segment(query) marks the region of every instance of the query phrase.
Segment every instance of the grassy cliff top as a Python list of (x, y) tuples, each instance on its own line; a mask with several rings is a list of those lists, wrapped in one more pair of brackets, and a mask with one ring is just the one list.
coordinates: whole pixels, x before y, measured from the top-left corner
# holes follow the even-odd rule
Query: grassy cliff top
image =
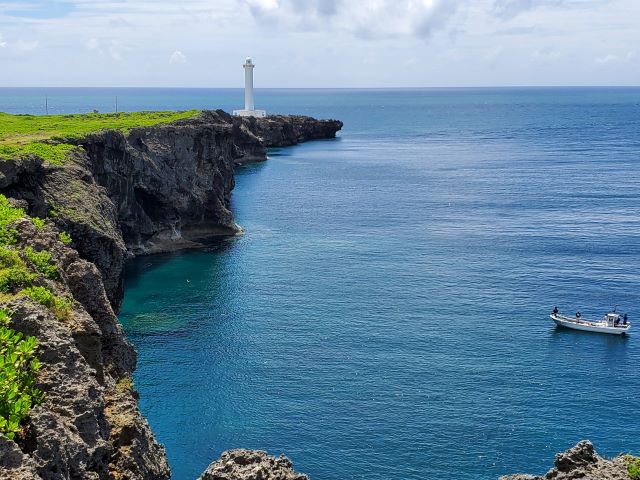
[(30, 154), (38, 155), (47, 162), (59, 165), (63, 163), (66, 156), (75, 146), (64, 142), (62, 139), (81, 138), (86, 135), (108, 129), (117, 130), (127, 132), (136, 127), (146, 127), (161, 124), (166, 124), (182, 119), (195, 117), (201, 111), (195, 110), (179, 112), (142, 112), (98, 114), (51, 115), (47, 116), (15, 115), (0, 113), (0, 160), (6, 160)]

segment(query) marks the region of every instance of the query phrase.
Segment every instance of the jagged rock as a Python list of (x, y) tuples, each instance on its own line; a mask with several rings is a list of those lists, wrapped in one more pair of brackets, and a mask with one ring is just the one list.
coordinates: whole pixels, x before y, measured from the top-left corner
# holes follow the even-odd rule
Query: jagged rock
[(267, 452), (237, 449), (224, 452), (219, 460), (212, 462), (198, 480), (308, 480), (308, 476), (295, 472), (291, 461), (283, 455), (279, 457), (269, 456)]
[(500, 477), (500, 480), (570, 480), (574, 479), (593, 480), (629, 480), (625, 458), (619, 456), (609, 460), (599, 456), (594, 450), (592, 443), (587, 440), (583, 440), (573, 447), (562, 453), (556, 454), (554, 468), (542, 476), (537, 476), (525, 474), (519, 474)]
[[(94, 265), (82, 259), (76, 251), (59, 241), (57, 230), (50, 225), (39, 231), (28, 218), (14, 222), (18, 237), (17, 248), (21, 250), (31, 246), (35, 251), (48, 250), (61, 275), (58, 280), (39, 279), (56, 295), (74, 299), (71, 316), (58, 318), (47, 308), (23, 297), (11, 301), (6, 305), (12, 313), (11, 328), (38, 338), (37, 356), (44, 366), (38, 375), (38, 385), (45, 393), (45, 401), (31, 410), (22, 435), (18, 437), (16, 443), (0, 440), (0, 478), (27, 480), (99, 479), (118, 478), (137, 479), (169, 479), (170, 473), (163, 447), (156, 442), (145, 419), (140, 414), (134, 392), (118, 388), (118, 382), (130, 378), (135, 367), (135, 351), (126, 339), (106, 295), (100, 274)], [(133, 438), (130, 442), (122, 442), (122, 429), (127, 429)], [(126, 422), (119, 414), (127, 411)]]

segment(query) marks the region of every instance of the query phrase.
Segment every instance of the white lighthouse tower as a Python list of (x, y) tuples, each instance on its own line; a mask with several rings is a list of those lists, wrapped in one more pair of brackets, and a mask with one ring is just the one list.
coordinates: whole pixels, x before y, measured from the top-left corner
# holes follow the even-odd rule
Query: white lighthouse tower
[(255, 110), (254, 106), (253, 89), (253, 70), (255, 66), (250, 57), (247, 57), (244, 65), (243, 65), (245, 72), (245, 106), (243, 110), (234, 110), (233, 114), (238, 116), (257, 117), (266, 117), (266, 110)]

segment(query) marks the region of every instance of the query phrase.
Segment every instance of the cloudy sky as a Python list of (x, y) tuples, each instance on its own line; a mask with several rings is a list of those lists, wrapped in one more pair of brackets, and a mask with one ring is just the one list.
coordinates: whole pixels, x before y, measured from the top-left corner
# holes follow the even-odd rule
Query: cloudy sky
[(0, 0), (0, 86), (133, 86), (242, 87), (242, 62), (247, 54), (255, 58), (256, 87), (390, 87), (437, 86), (568, 85), (640, 85), (640, 0)]

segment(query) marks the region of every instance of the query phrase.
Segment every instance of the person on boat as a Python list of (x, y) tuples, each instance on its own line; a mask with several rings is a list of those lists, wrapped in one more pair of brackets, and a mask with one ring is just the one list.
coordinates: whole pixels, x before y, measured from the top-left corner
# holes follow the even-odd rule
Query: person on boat
[(559, 311), (557, 307), (558, 306), (554, 306), (554, 308), (552, 312), (555, 316), (556, 315), (560, 312)]
[(576, 313), (576, 317), (577, 319), (581, 318), (581, 314), (578, 310)]
[(623, 325), (627, 325), (628, 321), (628, 317), (626, 312), (623, 317)]

